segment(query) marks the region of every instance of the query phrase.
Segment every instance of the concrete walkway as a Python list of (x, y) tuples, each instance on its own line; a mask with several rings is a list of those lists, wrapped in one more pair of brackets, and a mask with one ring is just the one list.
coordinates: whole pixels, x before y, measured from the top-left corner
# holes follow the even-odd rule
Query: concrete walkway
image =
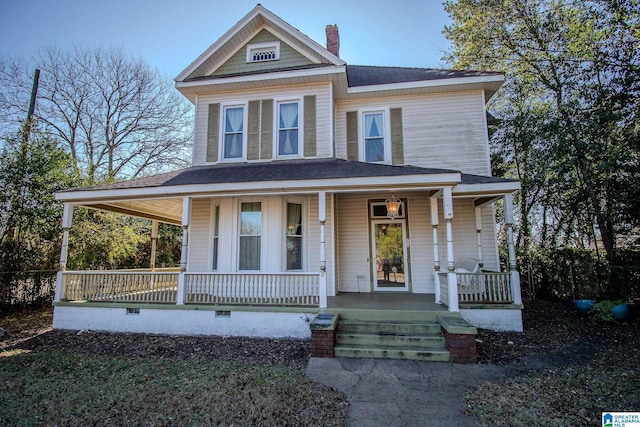
[(367, 426), (382, 426), (386, 427), (403, 426), (432, 426), (447, 425), (460, 427), (476, 425), (473, 417), (461, 413), (465, 408), (463, 398), (469, 386), (478, 385), (490, 380), (499, 380), (507, 377), (507, 370), (493, 365), (462, 365), (438, 362), (427, 362), (402, 360), (329, 358), (311, 358), (306, 373), (312, 380), (334, 388), (341, 392), (345, 393), (350, 403), (349, 426), (354, 427)]

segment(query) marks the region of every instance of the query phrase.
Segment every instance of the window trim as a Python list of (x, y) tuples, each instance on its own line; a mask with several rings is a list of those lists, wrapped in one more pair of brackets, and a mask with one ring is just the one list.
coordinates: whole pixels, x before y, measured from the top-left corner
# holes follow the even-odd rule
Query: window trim
[[(369, 220), (389, 220), (390, 218), (386, 215), (374, 215), (374, 207), (384, 207), (386, 211), (386, 204), (384, 200), (374, 199), (376, 200), (369, 200)], [(395, 219), (406, 219), (406, 213), (405, 198), (399, 198), (400, 204), (399, 214)]]
[[(304, 106), (303, 97), (282, 97), (280, 98), (274, 98), (273, 131), (273, 158), (299, 158), (303, 157), (304, 145)], [(294, 102), (298, 103), (298, 141), (297, 154), (288, 155), (280, 154), (279, 151), (279, 134), (280, 104), (294, 103)]]
[(382, 113), (384, 127), (383, 138), (384, 160), (380, 162), (369, 162), (367, 163), (386, 164), (392, 164), (392, 148), (391, 137), (390, 108), (386, 106), (381, 107), (372, 107), (362, 108), (358, 110), (358, 144), (359, 160), (366, 163), (365, 138), (365, 116), (368, 114)]
[[(220, 107), (221, 115), (220, 113), (219, 146), (219, 155), (218, 157), (220, 162), (241, 162), (246, 161), (247, 155), (247, 138), (248, 134), (247, 130), (248, 122), (248, 101), (232, 101), (230, 102), (221, 102)], [(226, 110), (229, 108), (236, 108), (241, 106), (243, 109), (243, 121), (242, 144), (242, 156), (235, 158), (225, 158), (225, 132)]]
[[(309, 242), (309, 217), (307, 200), (303, 198), (291, 197), (284, 197), (282, 205), (283, 216), (282, 225), (283, 252), (282, 259), (282, 270), (288, 272), (303, 272), (308, 271), (308, 256), (310, 249), (308, 246)], [(301, 261), (301, 269), (288, 269), (287, 266), (287, 223), (287, 204), (297, 204), (301, 205), (301, 210), (302, 216), (301, 220), (302, 228), (302, 241), (301, 246), (302, 250)]]
[[(237, 228), (236, 251), (236, 258), (235, 267), (237, 272), (259, 272), (263, 271), (264, 262), (265, 222), (265, 201), (261, 198), (242, 198), (238, 199), (237, 210)], [(256, 270), (240, 270), (241, 254), (240, 255), (241, 248), (240, 240), (243, 236), (241, 233), (242, 223), (241, 214), (242, 216), (242, 203), (261, 203), (261, 222), (260, 245), (260, 269)]]
[[(246, 48), (246, 63), (258, 63), (263, 62), (276, 61), (280, 59), (280, 41), (272, 41), (268, 42), (248, 44)], [(275, 58), (266, 59), (258, 60), (253, 60), (252, 57), (255, 50), (267, 49), (269, 48), (273, 48), (275, 52)]]

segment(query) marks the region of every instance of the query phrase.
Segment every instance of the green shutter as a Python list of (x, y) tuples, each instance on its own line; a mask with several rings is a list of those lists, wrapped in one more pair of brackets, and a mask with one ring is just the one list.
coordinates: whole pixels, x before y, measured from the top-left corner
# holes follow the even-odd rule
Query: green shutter
[(262, 115), (261, 118), (261, 132), (260, 155), (260, 159), (268, 159), (272, 158), (273, 148), (273, 99), (261, 100)]
[(404, 152), (403, 135), (402, 112), (402, 108), (394, 108), (390, 110), (391, 135), (392, 155), (392, 165), (400, 165), (404, 164)]
[(259, 117), (260, 101), (249, 101), (248, 106), (248, 115), (247, 138), (247, 160), (257, 160), (259, 157)]
[(347, 131), (347, 159), (352, 160), (359, 161), (358, 148), (358, 127), (357, 112), (353, 111), (346, 113)]
[(316, 95), (310, 95), (308, 96), (304, 96), (304, 157), (314, 157), (317, 155), (316, 150)]
[(218, 149), (219, 127), (219, 114), (220, 107), (218, 103), (208, 105), (208, 119), (207, 138), (206, 161), (209, 162), (216, 162), (218, 159)]

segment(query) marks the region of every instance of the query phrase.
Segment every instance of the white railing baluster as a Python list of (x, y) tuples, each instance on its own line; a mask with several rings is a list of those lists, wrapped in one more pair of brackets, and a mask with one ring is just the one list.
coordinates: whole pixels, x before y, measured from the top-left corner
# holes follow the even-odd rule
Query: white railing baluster
[[(485, 272), (481, 273), (457, 273), (458, 279), (458, 287), (459, 301), (466, 303), (511, 303), (512, 301), (509, 282), (510, 278), (509, 273), (495, 272)], [(447, 291), (446, 287), (441, 287), (441, 300), (444, 300), (444, 296)]]

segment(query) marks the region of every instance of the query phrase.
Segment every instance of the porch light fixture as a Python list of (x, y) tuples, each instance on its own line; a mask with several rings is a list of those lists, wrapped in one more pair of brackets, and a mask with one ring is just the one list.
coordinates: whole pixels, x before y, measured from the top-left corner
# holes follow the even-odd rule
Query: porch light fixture
[(392, 194), (391, 198), (387, 199), (385, 202), (387, 212), (387, 216), (392, 220), (399, 216), (400, 212), (399, 213), (400, 209), (401, 202), (400, 200), (396, 198), (394, 194)]

